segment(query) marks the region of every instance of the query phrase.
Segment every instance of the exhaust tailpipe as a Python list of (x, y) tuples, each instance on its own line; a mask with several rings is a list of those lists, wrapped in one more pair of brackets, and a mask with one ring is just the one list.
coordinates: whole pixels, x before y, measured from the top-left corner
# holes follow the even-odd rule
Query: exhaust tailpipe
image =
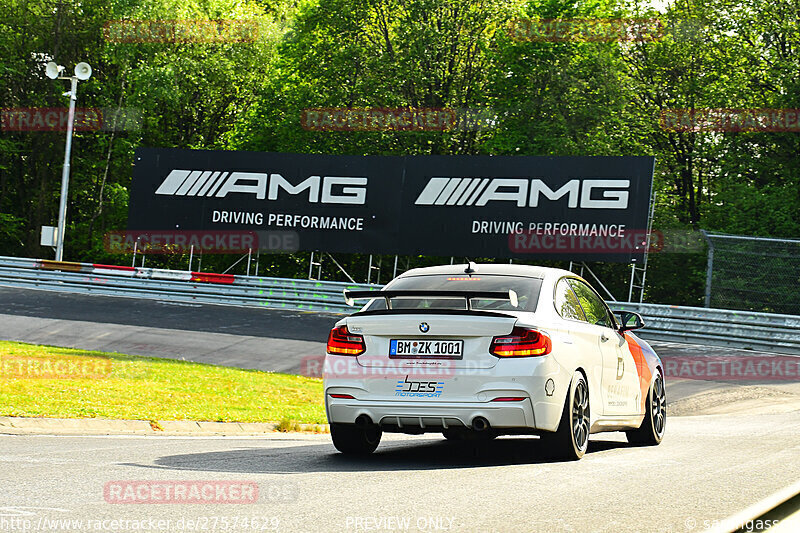
[(356, 417), (355, 424), (360, 427), (365, 427), (373, 425), (373, 423), (371, 419), (368, 415), (364, 414), (360, 414), (357, 418)]
[(491, 427), (489, 423), (484, 417), (478, 416), (472, 420), (472, 429), (478, 432), (482, 432), (487, 430)]

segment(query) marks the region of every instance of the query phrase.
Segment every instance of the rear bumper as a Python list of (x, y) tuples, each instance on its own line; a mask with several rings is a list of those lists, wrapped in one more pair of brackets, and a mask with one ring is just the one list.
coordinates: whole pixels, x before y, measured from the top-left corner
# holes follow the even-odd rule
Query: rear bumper
[[(375, 423), (401, 431), (418, 432), (434, 431), (453, 426), (472, 427), (473, 420), (479, 416), (485, 418), (494, 429), (517, 429), (521, 432), (538, 430), (555, 431), (560, 421), (572, 373), (563, 368), (552, 358), (536, 360), (505, 361), (492, 369), (458, 372), (448, 376), (423, 378), (443, 384), (441, 394), (411, 399), (396, 393), (397, 376), (384, 379), (325, 379), (325, 409), (330, 423), (352, 424), (359, 415), (366, 415)], [(499, 397), (522, 397), (521, 401), (491, 401)], [(331, 393), (354, 396), (352, 398), (333, 398)]]
[(357, 417), (364, 415), (369, 416), (372, 421), (389, 430), (417, 432), (438, 431), (454, 427), (462, 427), (471, 428), (476, 417), (483, 417), (488, 421), (491, 427), (496, 429), (511, 428), (520, 428), (536, 429), (534, 413), (530, 399), (512, 402), (483, 402), (465, 403), (459, 402), (437, 403), (385, 401), (369, 401), (333, 398), (326, 394), (326, 409), (329, 423), (354, 423)]
[[(563, 368), (554, 357), (508, 359), (500, 361), (492, 368), (470, 369), (419, 369), (395, 368), (385, 373), (361, 367), (353, 357), (327, 355), (326, 365), (334, 369), (337, 365), (349, 369), (345, 372), (324, 374), (325, 405), (329, 423), (353, 424), (359, 415), (367, 415), (372, 421), (390, 428), (400, 425), (399, 430), (412, 432), (440, 430), (452, 426), (472, 427), (473, 420), (479, 416), (485, 418), (493, 428), (526, 431), (556, 431), (560, 420), (573, 371)], [(408, 389), (406, 380), (422, 381), (424, 385), (439, 386), (432, 394), (411, 399), (396, 392), (401, 389)], [(523, 397), (522, 401), (491, 401), (499, 397)], [(354, 398), (332, 398), (331, 393), (349, 395)]]

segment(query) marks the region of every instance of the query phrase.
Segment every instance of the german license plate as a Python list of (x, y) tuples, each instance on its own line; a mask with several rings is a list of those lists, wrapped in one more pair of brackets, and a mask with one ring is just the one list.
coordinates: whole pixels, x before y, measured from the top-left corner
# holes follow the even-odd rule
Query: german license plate
[(427, 358), (445, 358), (460, 359), (463, 354), (463, 340), (442, 340), (420, 339), (401, 339), (403, 340), (392, 339), (390, 342), (390, 357)]

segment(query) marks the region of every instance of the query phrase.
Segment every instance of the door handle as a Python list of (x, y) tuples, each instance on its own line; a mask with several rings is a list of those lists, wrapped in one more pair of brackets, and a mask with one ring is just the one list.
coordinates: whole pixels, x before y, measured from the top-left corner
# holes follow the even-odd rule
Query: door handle
[(609, 336), (608, 338), (605, 334), (602, 334), (601, 339), (602, 342), (605, 342), (609, 340)]

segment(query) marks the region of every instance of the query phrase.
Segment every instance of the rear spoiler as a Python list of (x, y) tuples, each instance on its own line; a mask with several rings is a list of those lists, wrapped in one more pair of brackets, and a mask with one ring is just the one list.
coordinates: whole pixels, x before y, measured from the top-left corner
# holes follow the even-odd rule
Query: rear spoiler
[(508, 300), (513, 307), (518, 307), (518, 297), (516, 292), (512, 290), (504, 291), (479, 291), (457, 290), (412, 290), (389, 290), (371, 291), (367, 290), (357, 291), (344, 290), (344, 298), (347, 305), (353, 306), (355, 300), (384, 298), (387, 309), (391, 309), (391, 298), (425, 298), (448, 299), (465, 299), (467, 310), (472, 309), (471, 299)]

